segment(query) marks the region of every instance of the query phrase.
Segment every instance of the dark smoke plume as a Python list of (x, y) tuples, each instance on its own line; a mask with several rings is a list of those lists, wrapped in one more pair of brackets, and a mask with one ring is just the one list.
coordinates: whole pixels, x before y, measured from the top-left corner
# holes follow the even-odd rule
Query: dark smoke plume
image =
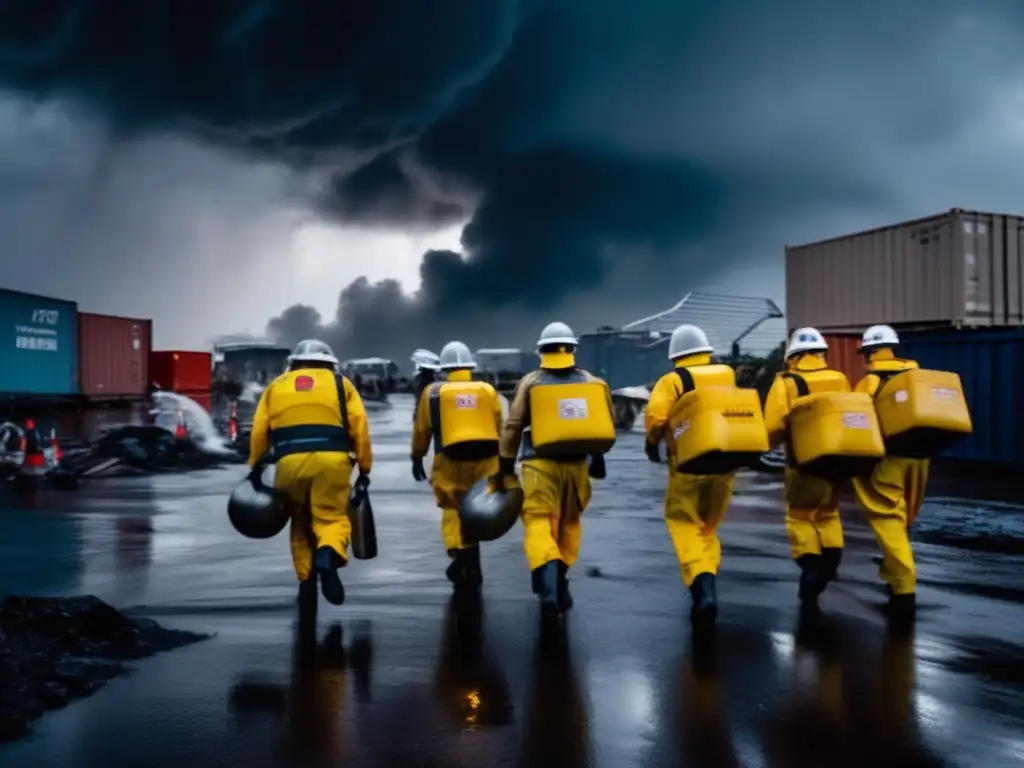
[[(337, 315), (326, 324), (310, 307), (293, 306), (270, 322), (270, 330), (288, 342), (312, 334), (325, 335), (349, 354), (400, 354), (420, 345), (435, 347), (472, 318), (473, 333), (511, 338), (509, 321), (548, 312), (568, 298), (599, 293), (619, 257), (639, 260), (659, 276), (650, 292), (681, 294), (681, 283), (722, 270), (735, 252), (723, 251), (688, 262), (676, 257), (724, 233), (747, 229), (745, 243), (765, 248), (757, 228), (788, 208), (811, 214), (823, 207), (883, 207), (894, 199), (889, 186), (855, 163), (836, 164), (836, 152), (802, 126), (822, 113), (846, 130), (852, 119), (841, 93), (865, 83), (865, 109), (906, 141), (934, 141), (957, 126), (923, 119), (909, 87), (933, 112), (968, 114), (960, 85), (976, 82), (965, 68), (961, 76), (916, 78), (938, 61), (929, 45), (953, 28), (954, 0), (844, 3), (798, 0), (776, 3), (595, 0), (138, 0), (25, 0), (0, 3), (0, 83), (38, 96), (71, 95), (101, 109), (121, 136), (168, 130), (186, 132), (230, 149), (285, 162), (299, 170), (331, 170), (313, 208), (344, 223), (386, 227), (436, 227), (468, 219), (462, 237), (463, 255), (440, 250), (424, 254), (419, 292), (405, 296), (397, 283), (356, 281), (341, 291)], [(806, 115), (772, 106), (814, 76), (830, 78), (830, 88)], [(1000, 0), (985, 13), (989, 22), (1007, 7)], [(676, 128), (666, 132), (659, 123), (669, 113)]]

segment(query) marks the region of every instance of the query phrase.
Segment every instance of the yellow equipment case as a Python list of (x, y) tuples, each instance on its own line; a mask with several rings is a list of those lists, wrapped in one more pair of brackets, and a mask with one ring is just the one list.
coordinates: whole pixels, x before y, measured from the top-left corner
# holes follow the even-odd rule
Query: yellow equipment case
[(973, 428), (960, 377), (956, 373), (915, 368), (898, 371), (872, 371), (871, 375), (879, 376), (881, 380), (875, 395), (875, 404), (887, 454), (907, 458), (931, 458), (945, 450), (961, 438), (972, 434)]
[(760, 399), (756, 390), (720, 385), (696, 385), (691, 371), (684, 367), (675, 369), (682, 381), (683, 392), (670, 409), (668, 424), (668, 439), (672, 442), (676, 470), (687, 474), (702, 475), (728, 474), (744, 466), (750, 466), (770, 448)]
[(793, 380), (798, 392), (789, 415), (788, 431), (789, 435), (788, 458), (800, 471), (834, 481), (871, 474), (875, 466), (885, 455), (885, 447), (872, 397), (866, 394), (851, 392), (833, 392), (811, 393), (806, 380), (797, 373), (787, 372), (783, 376)]

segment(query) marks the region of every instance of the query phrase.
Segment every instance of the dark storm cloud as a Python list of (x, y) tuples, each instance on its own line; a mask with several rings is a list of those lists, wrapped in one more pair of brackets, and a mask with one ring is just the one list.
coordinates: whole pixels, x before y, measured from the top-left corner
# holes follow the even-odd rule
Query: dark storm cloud
[[(466, 257), (445, 251), (425, 254), (417, 296), (405, 296), (395, 282), (356, 281), (341, 292), (337, 315), (325, 330), (309, 308), (293, 307), (270, 324), (288, 342), (312, 333), (325, 334), (352, 354), (399, 353), (419, 344), (435, 345), (467, 315), (496, 332), (497, 316), (531, 315), (583, 294), (607, 296), (612, 254), (641, 261), (660, 278), (651, 293), (717, 272), (764, 245), (757, 234), (776, 216), (809, 217), (828, 209), (900, 210), (905, 196), (885, 171), (889, 152), (951, 142), (976, 118), (994, 83), (1020, 71), (1019, 5), (997, 0), (982, 7), (952, 0), (866, 0), (856, 3), (792, 0), (783, 3), (583, 0), (277, 1), (180, 0), (172, 3), (67, 0), (0, 5), (0, 77), (9, 85), (38, 95), (71, 94), (100, 108), (123, 136), (156, 129), (186, 131), (232, 149), (333, 173), (312, 205), (344, 222), (394, 227), (425, 227), (470, 218), (461, 238)], [(744, 247), (714, 249), (723, 240), (742, 240)]]

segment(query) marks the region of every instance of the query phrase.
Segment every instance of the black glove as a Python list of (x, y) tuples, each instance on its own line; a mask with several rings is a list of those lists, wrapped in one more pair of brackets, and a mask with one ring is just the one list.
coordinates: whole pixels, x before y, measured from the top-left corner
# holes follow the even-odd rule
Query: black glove
[(355, 487), (357, 490), (364, 491), (370, 486), (370, 478), (368, 473), (364, 473), (360, 469), (360, 473), (355, 482)]
[(659, 444), (657, 443), (645, 442), (645, 452), (648, 460), (655, 464), (660, 463), (661, 458), (660, 455)]
[(604, 455), (600, 454), (592, 455), (589, 467), (589, 476), (593, 479), (601, 480), (606, 478), (606, 467)]
[(510, 459), (505, 457), (499, 457), (499, 465), (498, 472), (489, 478), (489, 484), (501, 490), (505, 490), (505, 479), (514, 476), (515, 470), (515, 458)]
[(426, 473), (425, 471), (422, 457), (417, 458), (413, 456), (412, 461), (412, 473), (414, 480), (418, 482), (426, 480)]

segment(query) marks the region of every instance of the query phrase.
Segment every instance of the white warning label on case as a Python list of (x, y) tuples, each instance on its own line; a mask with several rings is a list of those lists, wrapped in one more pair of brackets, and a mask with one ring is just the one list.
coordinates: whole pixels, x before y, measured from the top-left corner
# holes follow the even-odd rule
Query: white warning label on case
[(673, 439), (677, 440), (690, 429), (690, 421), (683, 421), (676, 426), (673, 431)]
[(586, 399), (581, 398), (565, 398), (559, 400), (559, 418), (566, 420), (579, 420), (588, 418), (588, 411)]
[(456, 395), (455, 404), (456, 409), (461, 410), (471, 410), (477, 408), (477, 396), (474, 394), (459, 394), (461, 395)]
[(956, 391), (951, 389), (938, 387), (931, 387), (931, 393), (934, 398), (946, 400), (955, 399), (957, 395)]
[(843, 423), (846, 428), (855, 429), (868, 429), (869, 427), (868, 415), (864, 413), (843, 413)]

